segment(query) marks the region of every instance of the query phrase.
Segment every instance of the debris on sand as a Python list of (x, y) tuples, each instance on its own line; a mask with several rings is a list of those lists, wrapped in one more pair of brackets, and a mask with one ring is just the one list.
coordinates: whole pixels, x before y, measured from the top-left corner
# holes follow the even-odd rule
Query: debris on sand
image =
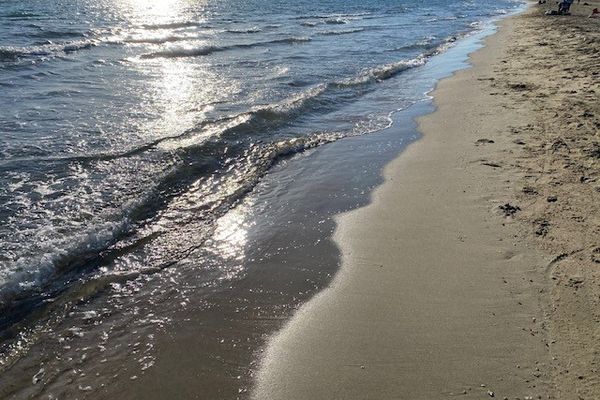
[(515, 212), (521, 211), (521, 207), (512, 205), (509, 203), (507, 203), (498, 207), (501, 209), (506, 217), (513, 216), (517, 213)]
[(591, 257), (592, 261), (596, 263), (600, 263), (600, 247), (596, 247), (596, 248), (592, 250)]
[(538, 225), (538, 227), (535, 232), (536, 235), (541, 236), (546, 236), (549, 230), (550, 225), (549, 221), (545, 220), (539, 220), (535, 221)]
[(489, 139), (485, 138), (481, 138), (483, 139), (478, 139), (475, 143), (476, 145), (491, 144), (495, 143), (494, 140)]
[(584, 282), (584, 278), (580, 276), (572, 276), (574, 277), (570, 277), (566, 285), (575, 289), (579, 289), (583, 284)]
[(588, 153), (590, 157), (595, 158), (599, 158), (600, 160), (600, 143), (598, 143), (594, 142), (593, 144), (592, 142), (591, 148), (588, 149)]
[(491, 162), (482, 162), (482, 165), (489, 166), (495, 168), (501, 168), (501, 165), (497, 163)]
[(569, 147), (566, 142), (562, 139), (558, 138), (560, 139), (555, 140), (550, 147), (553, 152), (557, 152), (561, 150), (561, 149), (565, 149), (568, 151), (569, 151)]
[(532, 88), (531, 85), (529, 85), (525, 83), (517, 83), (515, 84), (510, 84), (508, 85), (511, 89), (519, 91), (523, 91), (528, 90)]

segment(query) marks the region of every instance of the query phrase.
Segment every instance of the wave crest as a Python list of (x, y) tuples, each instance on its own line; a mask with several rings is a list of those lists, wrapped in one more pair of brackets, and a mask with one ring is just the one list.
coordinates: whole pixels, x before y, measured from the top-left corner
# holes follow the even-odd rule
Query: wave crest
[(224, 32), (230, 33), (237, 34), (247, 34), (258, 33), (262, 31), (263, 30), (257, 27), (251, 27), (253, 28), (239, 29), (228, 29)]
[(160, 29), (179, 28), (192, 27), (201, 25), (201, 22), (197, 21), (175, 21), (173, 22), (153, 24), (146, 24), (142, 25), (142, 28), (150, 30)]
[(57, 55), (72, 53), (80, 50), (89, 49), (97, 45), (99, 41), (95, 40), (82, 40), (73, 42), (57, 43), (49, 42), (43, 45), (24, 47), (4, 46), (0, 46), (0, 61), (17, 61), (24, 58), (37, 57), (49, 57)]
[(258, 47), (263, 47), (275, 44), (296, 44), (308, 42), (312, 39), (305, 37), (291, 37), (289, 38), (277, 39), (269, 41), (243, 44), (237, 44), (226, 46), (214, 46), (212, 45), (196, 47), (178, 47), (141, 55), (140, 58), (144, 59), (163, 58), (174, 58), (191, 57), (204, 56), (219, 52), (235, 49), (251, 48)]
[(191, 38), (185, 36), (167, 35), (169, 36), (149, 37), (131, 37), (123, 39), (123, 43), (142, 44), (146, 43), (151, 44), (161, 44), (173, 42), (189, 40)]
[(342, 30), (338, 30), (324, 31), (318, 33), (321, 35), (342, 35), (356, 33), (361, 32), (365, 30), (364, 28), (357, 28), (355, 29)]

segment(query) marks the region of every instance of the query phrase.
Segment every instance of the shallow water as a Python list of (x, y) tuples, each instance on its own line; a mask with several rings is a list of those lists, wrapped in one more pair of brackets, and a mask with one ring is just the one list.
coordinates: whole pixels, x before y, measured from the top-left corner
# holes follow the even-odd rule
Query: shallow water
[[(434, 54), (443, 52), (463, 35), (476, 29), (481, 22), (519, 6), (513, 1), (376, 1), (365, 5), (360, 2), (257, 1), (62, 1), (39, 0), (27, 2), (0, 1), (0, 288), (0, 339), (4, 368), (31, 355), (36, 343), (51, 338), (59, 343), (83, 336), (81, 326), (99, 326), (87, 343), (111, 343), (118, 359), (119, 349), (141, 340), (145, 347), (138, 366), (143, 370), (152, 367), (153, 327), (169, 325), (179, 308), (203, 303), (196, 298), (221, 292), (254, 271), (248, 269), (245, 233), (253, 223), (241, 210), (262, 177), (284, 159), (342, 138), (377, 132), (393, 124), (391, 113), (421, 101), (433, 83), (419, 72)], [(120, 339), (110, 335), (110, 325), (124, 326), (135, 319), (135, 333), (119, 331)], [(277, 253), (277, 249), (253, 249), (256, 257)], [(67, 370), (69, 363), (63, 363), (55, 380)], [(278, 183), (292, 190), (294, 181)], [(273, 196), (260, 213), (268, 213)], [(96, 307), (84, 309), (93, 298)], [(156, 303), (161, 303), (160, 316), (156, 313)]]

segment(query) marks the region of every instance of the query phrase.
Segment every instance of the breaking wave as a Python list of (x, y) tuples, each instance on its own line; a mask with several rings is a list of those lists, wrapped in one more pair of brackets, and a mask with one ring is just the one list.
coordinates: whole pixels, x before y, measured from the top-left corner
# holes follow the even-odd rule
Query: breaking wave
[(131, 37), (123, 39), (123, 43), (141, 44), (145, 43), (152, 44), (160, 44), (181, 41), (189, 40), (193, 38), (191, 38), (186, 36), (168, 35), (167, 36), (149, 37)]
[[(162, 138), (143, 146), (131, 149), (123, 153), (60, 158), (54, 158), (47, 160), (53, 162), (84, 162), (105, 161), (121, 157), (128, 157), (161, 146), (170, 151), (180, 152), (184, 155), (194, 153), (194, 159), (209, 160), (215, 153), (214, 146), (224, 147), (252, 138), (253, 144), (249, 148), (241, 148), (235, 153), (228, 152), (227, 157), (235, 159), (252, 155), (244, 180), (235, 195), (221, 200), (225, 203), (232, 204), (236, 197), (248, 192), (277, 160), (341, 138), (355, 132), (337, 132), (317, 133), (303, 137), (263, 140), (260, 132), (267, 132), (309, 112), (325, 112), (337, 103), (335, 91), (390, 78), (401, 72), (425, 63), (425, 56), (416, 59), (389, 64), (363, 71), (354, 78), (316, 85), (276, 103), (256, 106), (246, 112), (202, 124), (197, 128), (176, 136)], [(13, 300), (18, 301), (28, 294), (51, 290), (47, 286), (48, 282), (64, 282), (58, 277), (76, 273), (93, 265), (99, 265), (114, 244), (129, 234), (140, 223), (135, 216), (142, 214), (146, 220), (149, 211), (165, 203), (157, 200), (154, 193), (136, 203), (130, 204), (111, 220), (93, 227), (88, 232), (81, 232), (70, 238), (64, 237), (56, 241), (50, 240), (43, 245), (48, 250), (33, 258), (21, 258), (2, 268), (5, 273), (0, 278), (0, 309), (7, 309)], [(156, 187), (171, 187), (173, 182), (190, 181), (187, 165), (181, 165), (182, 171), (172, 170), (157, 182)], [(149, 272), (156, 270), (157, 266), (150, 266)], [(207, 161), (209, 170), (214, 162)], [(156, 189), (158, 193), (169, 192)], [(205, 135), (208, 130), (211, 134)]]
[(245, 34), (258, 33), (262, 31), (263, 30), (257, 27), (251, 27), (253, 28), (241, 29), (227, 29), (226, 32), (228, 33), (241, 34)]
[(355, 28), (357, 29), (340, 30), (336, 30), (324, 31), (318, 33), (321, 35), (342, 35), (355, 33), (362, 32), (366, 29), (362, 28)]
[(142, 59), (165, 58), (174, 58), (191, 57), (204, 56), (219, 52), (235, 49), (262, 47), (277, 44), (297, 44), (311, 41), (311, 39), (307, 37), (290, 37), (268, 41), (243, 44), (237, 44), (226, 46), (212, 46), (212, 45), (196, 47), (180, 47), (144, 54), (140, 56)]
[(181, 28), (198, 26), (202, 24), (202, 21), (177, 21), (173, 22), (156, 24), (145, 24), (141, 26), (145, 29), (151, 30), (158, 29), (162, 29)]
[(347, 19), (339, 18), (332, 18), (330, 19), (326, 19), (324, 22), (327, 24), (338, 25), (345, 24), (349, 23)]
[(35, 57), (49, 57), (59, 55), (72, 53), (81, 50), (90, 49), (98, 44), (98, 40), (81, 40), (57, 44), (50, 42), (49, 43), (37, 46), (20, 47), (6, 46), (0, 46), (0, 61), (17, 61), (21, 59)]

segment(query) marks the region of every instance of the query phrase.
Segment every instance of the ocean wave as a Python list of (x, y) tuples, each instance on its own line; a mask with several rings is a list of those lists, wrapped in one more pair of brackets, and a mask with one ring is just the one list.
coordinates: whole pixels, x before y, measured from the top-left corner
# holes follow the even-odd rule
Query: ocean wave
[(18, 21), (23, 20), (27, 20), (39, 17), (39, 15), (31, 12), (25, 11), (14, 11), (16, 12), (12, 12), (1, 14), (0, 13), (0, 17), (5, 18), (12, 20)]
[(288, 119), (290, 115), (303, 109), (313, 100), (317, 98), (327, 91), (330, 86), (327, 84), (323, 83), (298, 93), (282, 101), (277, 103), (254, 107), (248, 114), (252, 117), (251, 120), (259, 119), (263, 122), (273, 121), (281, 118)]
[[(252, 132), (267, 127), (273, 128), (277, 124), (291, 120), (295, 115), (299, 115), (313, 108), (319, 108), (324, 105), (318, 98), (332, 90), (374, 83), (389, 79), (407, 70), (424, 65), (429, 57), (442, 51), (445, 46), (439, 46), (436, 51), (425, 53), (413, 59), (394, 62), (361, 71), (356, 76), (330, 82), (323, 82), (275, 103), (255, 106), (249, 110), (241, 113), (225, 116), (215, 120), (206, 120), (190, 130), (171, 136), (166, 136), (121, 152), (78, 155), (59, 157), (11, 158), (4, 160), (0, 164), (6, 167), (10, 164), (19, 163), (44, 162), (54, 163), (59, 162), (70, 162), (87, 163), (133, 157), (161, 146), (169, 150), (175, 150), (187, 144), (192, 145), (198, 144), (197, 137), (214, 137)], [(210, 131), (210, 135), (205, 134)]]
[(22, 51), (19, 50), (15, 48), (5, 47), (0, 47), (0, 61), (15, 61), (19, 59), (23, 55)]
[(301, 153), (324, 144), (333, 142), (346, 136), (340, 132), (327, 132), (314, 134), (306, 137), (300, 137), (273, 142), (263, 146), (259, 150), (260, 157), (263, 161), (263, 168), (259, 170), (256, 178), (261, 178), (276, 161), (289, 156)]
[(67, 38), (86, 37), (88, 32), (84, 32), (76, 30), (45, 30), (38, 26), (39, 32), (26, 34), (26, 36), (34, 38), (50, 39), (63, 38)]
[(144, 59), (163, 58), (177, 58), (190, 57), (203, 56), (211, 54), (215, 52), (224, 51), (229, 49), (228, 47), (208, 46), (200, 46), (202, 47), (182, 48), (177, 48), (161, 51), (154, 52), (141, 55), (140, 58)]
[(327, 24), (331, 24), (335, 25), (346, 24), (349, 22), (347, 19), (339, 18), (333, 18), (329, 19), (326, 19), (324, 22)]
[(173, 22), (153, 24), (145, 24), (141, 25), (142, 28), (150, 30), (161, 29), (181, 28), (199, 26), (205, 21), (175, 21)]
[(358, 85), (362, 85), (366, 83), (383, 81), (391, 78), (407, 70), (425, 65), (431, 57), (435, 56), (444, 52), (454, 45), (462, 36), (451, 36), (447, 38), (440, 44), (436, 46), (432, 46), (429, 42), (435, 40), (435, 37), (430, 37), (411, 45), (405, 47), (402, 49), (425, 48), (431, 49), (422, 53), (416, 57), (408, 60), (402, 60), (390, 63), (364, 70), (356, 76), (335, 82), (334, 84), (341, 87), (348, 87)]
[(418, 67), (424, 65), (427, 61), (427, 57), (421, 56), (411, 60), (405, 61), (401, 61), (384, 65), (380, 67), (374, 68), (368, 71), (367, 74), (374, 77), (376, 80), (380, 81), (392, 78), (398, 74), (412, 68)]
[(305, 110), (310, 103), (328, 90), (329, 84), (320, 84), (275, 103), (255, 106), (249, 110), (241, 113), (225, 116), (215, 120), (204, 121), (196, 127), (173, 136), (166, 136), (122, 152), (87, 154), (59, 157), (14, 158), (4, 160), (0, 163), (4, 168), (19, 163), (45, 162), (50, 163), (83, 163), (104, 162), (124, 158), (133, 157), (161, 146), (168, 150), (175, 150), (190, 146), (196, 146), (204, 144), (198, 140), (199, 135), (205, 138), (238, 135), (281, 123), (290, 120), (294, 114)]
[(410, 69), (424, 65), (429, 57), (425, 53), (413, 59), (399, 61), (364, 70), (353, 77), (330, 82), (320, 83), (276, 103), (256, 106), (246, 112), (230, 116), (217, 121), (203, 124), (201, 128), (192, 130), (177, 137), (164, 140), (159, 144), (169, 150), (175, 150), (181, 146), (193, 146), (201, 142), (198, 138), (215, 137), (227, 138), (234, 141), (244, 138), (249, 134), (265, 131), (270, 131), (283, 124), (288, 123), (298, 116), (315, 111), (326, 112), (337, 104), (336, 91), (384, 81)]
[[(216, 218), (256, 185), (259, 180), (278, 160), (339, 139), (355, 132), (317, 133), (303, 137), (289, 138), (269, 138), (262, 133), (268, 132), (314, 110), (325, 112), (336, 107), (339, 101), (336, 91), (354, 86), (388, 79), (404, 71), (424, 64), (427, 59), (424, 55), (411, 60), (403, 60), (362, 71), (356, 77), (346, 80), (318, 84), (275, 103), (255, 106), (246, 112), (203, 123), (197, 128), (173, 137), (166, 137), (123, 153), (86, 156), (80, 160), (106, 160), (138, 154), (161, 145), (170, 152), (174, 151), (182, 162), (163, 176), (158, 176), (156, 184), (145, 197), (134, 203), (124, 206), (121, 213), (112, 216), (110, 221), (99, 223), (89, 230), (80, 233), (73, 237), (63, 237), (40, 245), (46, 249), (37, 256), (18, 259), (8, 267), (1, 267), (5, 272), (0, 278), (0, 309), (7, 310), (14, 300), (29, 298), (28, 294), (42, 293), (64, 290), (64, 285), (76, 280), (68, 278), (74, 274), (81, 273), (105, 264), (114, 248), (119, 247), (124, 238), (137, 237), (134, 232), (167, 205), (169, 196), (175, 196), (197, 179), (200, 175), (229, 169), (222, 167), (228, 162), (246, 162), (242, 180), (236, 182), (236, 189), (219, 197), (218, 204), (210, 206), (211, 218)], [(170, 260), (183, 257), (190, 251), (186, 244), (176, 247), (174, 254), (170, 254)], [(148, 273), (159, 270), (161, 265), (148, 265)], [(52, 282), (58, 287), (48, 286)]]
[[(386, 50), (386, 51), (390, 52), (394, 52), (412, 50), (427, 50), (438, 49), (440, 41), (434, 36), (430, 36), (419, 40), (416, 42)], [(423, 53), (426, 55), (429, 53)]]
[(424, 65), (427, 61), (428, 57), (425, 55), (421, 55), (411, 60), (403, 60), (387, 64), (364, 70), (356, 76), (335, 82), (336, 87), (350, 87), (365, 84), (371, 82), (380, 82), (391, 78), (407, 70)]
[(304, 15), (291, 18), (295, 20), (312, 19), (337, 19), (341, 18), (350, 19), (359, 19), (362, 17), (366, 17), (372, 14), (369, 12), (361, 12), (357, 13), (344, 13), (322, 14), (314, 14)]
[(327, 35), (325, 36), (332, 35), (342, 35), (356, 33), (361, 32), (365, 30), (364, 28), (358, 28), (354, 29), (342, 30), (338, 30), (322, 31), (317, 33), (320, 35)]
[[(146, 235), (143, 229), (137, 232), (143, 225), (168, 204), (168, 198), (180, 192), (171, 189), (173, 185), (186, 187), (207, 171), (204, 167), (191, 169), (188, 161), (181, 164), (158, 178), (155, 188), (138, 201), (125, 205), (121, 214), (115, 215), (112, 220), (93, 225), (91, 229), (68, 236), (47, 234), (43, 242), (37, 244), (37, 255), (20, 257), (10, 264), (0, 263), (0, 325), (6, 326), (12, 324), (13, 312), (21, 313), (21, 306), (15, 307), (16, 303), (25, 303), (26, 308), (42, 303), (46, 297), (55, 297), (71, 286), (85, 283), (87, 279), (96, 275), (96, 270), (123, 252), (123, 248), (134, 248), (156, 240), (161, 241), (160, 235)], [(248, 147), (239, 147), (233, 153), (227, 152), (228, 160), (246, 159), (239, 167), (244, 169), (243, 179), (234, 181), (236, 188), (210, 201), (205, 208), (207, 220), (214, 220), (224, 213), (241, 197), (253, 188), (259, 180), (277, 160), (337, 139), (342, 135), (338, 133), (319, 133), (311, 136), (276, 140), (266, 143), (256, 142)], [(212, 141), (202, 146), (193, 146), (182, 149), (195, 163), (220, 165), (217, 160), (209, 161), (216, 154), (224, 154), (228, 141)], [(138, 272), (144, 274), (157, 272), (185, 257), (191, 251), (186, 240), (179, 246), (175, 244), (167, 259), (152, 259)], [(256, 114), (269, 119), (277, 113), (286, 113), (284, 109), (296, 107), (305, 96), (301, 95), (273, 107), (254, 110)], [(105, 273), (110, 276), (112, 269), (108, 268)]]
[(433, 22), (450, 21), (458, 20), (461, 17), (457, 16), (438, 16), (440, 17), (435, 17), (427, 19), (425, 22), (429, 22), (429, 23)]
[[(454, 45), (457, 41), (467, 36), (471, 32), (465, 32), (450, 36), (442, 40), (438, 40), (434, 35), (423, 39), (415, 43), (399, 47), (389, 50), (390, 51), (401, 51), (417, 49), (422, 49), (427, 50), (421, 55), (428, 58), (440, 54), (444, 52)], [(479, 25), (472, 25), (473, 28), (477, 28)]]
[[(54, 298), (71, 286), (85, 284), (88, 280), (98, 276), (97, 269), (122, 253), (124, 248), (132, 248), (156, 241), (166, 240), (172, 243), (170, 237), (146, 235), (143, 230), (154, 232), (152, 228), (140, 229), (168, 204), (168, 198), (177, 195), (181, 192), (177, 187), (187, 187), (200, 176), (218, 168), (222, 171), (232, 171), (225, 166), (230, 162), (238, 163), (237, 171), (242, 170), (243, 179), (234, 178), (234, 187), (205, 206), (207, 219), (214, 220), (224, 213), (243, 196), (254, 188), (259, 181), (277, 161), (347, 136), (366, 132), (321, 132), (301, 137), (264, 140), (255, 132), (289, 122), (294, 116), (301, 115), (311, 109), (322, 109), (323, 102), (318, 99), (325, 93), (335, 87), (329, 84), (320, 84), (275, 103), (255, 107), (247, 112), (203, 124), (201, 131), (212, 130), (218, 134), (209, 136), (209, 140), (202, 142), (195, 140), (181, 141), (182, 137), (163, 139), (173, 142), (182, 162), (162, 176), (158, 176), (156, 184), (145, 196), (122, 207), (122, 212), (112, 216), (110, 220), (92, 225), (91, 229), (69, 236), (44, 234), (45, 240), (36, 246), (39, 250), (36, 255), (18, 258), (10, 265), (0, 266), (0, 309), (4, 315), (0, 320), (1, 325), (10, 325), (14, 319), (13, 312), (22, 313), (22, 307), (32, 307), (49, 297)], [(185, 257), (190, 251), (192, 245), (184, 240), (170, 251), (168, 260), (153, 258), (132, 276), (155, 273)], [(108, 269), (100, 275), (122, 276)], [(218, 156), (226, 159), (214, 159)], [(177, 235), (172, 232), (166, 235)], [(198, 164), (191, 168), (192, 163)]]
[(160, 51), (144, 54), (139, 57), (143, 59), (164, 58), (176, 58), (189, 57), (204, 56), (219, 52), (235, 49), (262, 47), (275, 44), (295, 44), (309, 42), (311, 39), (307, 37), (291, 37), (289, 38), (277, 39), (269, 41), (249, 43), (245, 44), (237, 44), (225, 46), (212, 46), (212, 45), (196, 47), (178, 47)]
[(71, 43), (68, 43), (63, 45), (59, 45), (61, 50), (65, 53), (69, 53), (81, 50), (88, 49), (89, 49), (97, 45), (98, 42), (95, 40), (86, 40), (88, 41), (83, 41)]
[(331, 85), (322, 83), (295, 94), (278, 102), (262, 105), (258, 105), (245, 112), (225, 117), (219, 120), (203, 124), (198, 129), (194, 129), (177, 137), (160, 142), (160, 146), (169, 151), (174, 151), (191, 147), (203, 146), (206, 140), (218, 138), (229, 141), (244, 140), (249, 137), (255, 137), (290, 122), (297, 116), (314, 109), (325, 110), (324, 104), (319, 98), (330, 89)]
[[(239, 45), (244, 47), (248, 46), (252, 47), (257, 46), (263, 46), (273, 44), (296, 44), (310, 42), (312, 39), (309, 37), (287, 37), (289, 38), (276, 39), (268, 41), (253, 43), (246, 45)], [(235, 44), (234, 47), (238, 47)]]
[[(173, 136), (166, 136), (121, 152), (75, 155), (62, 157), (8, 158), (1, 162), (4, 168), (16, 163), (47, 162), (51, 163), (62, 162), (70, 162), (87, 163), (133, 157), (161, 146), (171, 149), (178, 148), (177, 142), (196, 143), (193, 138), (199, 135), (206, 136), (203, 131), (210, 131), (212, 135), (218, 136), (242, 132), (246, 133), (272, 124), (276, 124), (290, 120), (295, 115), (310, 110), (312, 106), (322, 107), (319, 97), (333, 89), (347, 88), (380, 82), (391, 78), (407, 70), (424, 65), (430, 57), (442, 52), (454, 44), (457, 38), (453, 36), (431, 51), (423, 53), (415, 58), (386, 64), (363, 70), (353, 77), (318, 84), (304, 91), (291, 96), (277, 103), (255, 106), (248, 111), (233, 115), (225, 116), (215, 120), (206, 120), (196, 127)], [(208, 48), (191, 49), (180, 54), (208, 54), (212, 51), (220, 51), (228, 48)], [(287, 38), (273, 41), (250, 44), (247, 46), (261, 45), (267, 43), (303, 41), (308, 39), (300, 38)], [(174, 51), (165, 53), (175, 58), (179, 54)], [(156, 53), (145, 57), (159, 57)]]
[(247, 34), (258, 33), (262, 31), (263, 30), (257, 27), (250, 27), (252, 28), (240, 29), (228, 29), (224, 31), (228, 33), (239, 34)]
[(127, 229), (128, 223), (125, 218), (120, 221), (107, 222), (97, 225), (87, 232), (81, 232), (71, 237), (47, 235), (48, 239), (37, 245), (41, 250), (38, 255), (20, 258), (11, 263), (0, 267), (0, 309), (4, 308), (12, 301), (24, 294), (39, 290), (46, 284), (49, 278), (66, 273), (96, 256), (100, 251), (105, 249), (119, 237)]
[(191, 38), (186, 36), (168, 35), (167, 36), (147, 37), (142, 36), (128, 37), (121, 41), (125, 43), (140, 44), (148, 43), (149, 44), (160, 44), (181, 41), (190, 40)]
[[(41, 244), (46, 249), (38, 256), (19, 259), (8, 268), (0, 266), (0, 328), (6, 328), (30, 309), (42, 304), (46, 298), (55, 298), (65, 291), (76, 293), (85, 292), (85, 297), (93, 295), (93, 291), (102, 290), (106, 285), (87, 284), (99, 279), (107, 284), (115, 280), (125, 280), (158, 272), (183, 259), (202, 244), (211, 230), (207, 230), (197, 237), (172, 242), (172, 238), (180, 233), (176, 231), (165, 232), (163, 237), (159, 234), (147, 234), (146, 230), (136, 226), (136, 214), (140, 214), (142, 219), (146, 218), (149, 212), (158, 213), (169, 203), (165, 199), (158, 200), (151, 193), (146, 198), (126, 207), (123, 217), (111, 222), (100, 223), (89, 230), (73, 237), (64, 237)], [(341, 132), (324, 132), (296, 138), (275, 139), (267, 143), (255, 142), (248, 147), (238, 148), (235, 161), (244, 174), (241, 180), (236, 174), (227, 186), (227, 191), (216, 197), (211, 196), (195, 219), (207, 220), (200, 225), (209, 225), (230, 209), (237, 201), (254, 188), (259, 181), (278, 160), (336, 140), (344, 136)], [(129, 250), (146, 246), (161, 249), (161, 240), (167, 240), (170, 244), (168, 257), (151, 257), (138, 267), (122, 271), (109, 266), (112, 260)], [(188, 162), (181, 165), (160, 178), (155, 193), (164, 193), (162, 187), (189, 184), (199, 176), (191, 176)], [(216, 152), (211, 144), (186, 151), (194, 150), (194, 158), (199, 161)], [(219, 146), (221, 154), (227, 143), (211, 143)], [(180, 222), (175, 225), (183, 228), (187, 222)], [(202, 173), (202, 168), (194, 173)]]
[(139, 146), (133, 147), (125, 151), (67, 156), (24, 158), (10, 158), (0, 162), (0, 166), (7, 168), (11, 165), (22, 163), (83, 163), (104, 162), (124, 158), (133, 157), (159, 147), (169, 150), (177, 150), (185, 147), (202, 145), (204, 143), (197, 137), (212, 138), (249, 132), (286, 121), (292, 118), (294, 114), (302, 111), (329, 88), (329, 84), (320, 84), (275, 103), (256, 106), (247, 111), (241, 113), (225, 116), (215, 120), (208, 120), (204, 121), (194, 128), (172, 136), (165, 136)]
[(0, 46), (0, 61), (17, 61), (24, 58), (53, 56), (62, 54), (66, 54), (82, 50), (91, 48), (97, 45), (98, 41), (96, 40), (80, 40), (82, 41), (77, 41), (62, 43), (55, 43), (49, 42), (43, 45), (24, 47)]

